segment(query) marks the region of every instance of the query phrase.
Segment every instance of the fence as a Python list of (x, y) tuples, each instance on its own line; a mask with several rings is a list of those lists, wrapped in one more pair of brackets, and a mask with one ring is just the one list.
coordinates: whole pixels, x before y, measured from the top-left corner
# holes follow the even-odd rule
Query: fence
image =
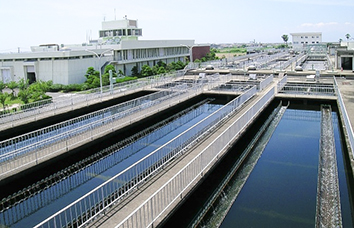
[(255, 117), (271, 100), (275, 94), (274, 87), (258, 101), (255, 105), (248, 109), (245, 113), (223, 132), (208, 146), (196, 157), (192, 160), (179, 172), (173, 177), (140, 206), (123, 221), (116, 226), (116, 228), (133, 227), (150, 227), (167, 209), (171, 205), (180, 198), (181, 194), (197, 180), (205, 170), (217, 157), (222, 151), (228, 147), (229, 143), (235, 139)]
[[(168, 118), (105, 149), (50, 176), (0, 201), (0, 223), (9, 227), (20, 221), (25, 218), (31, 216), (40, 217), (40, 212), (37, 216), (32, 214), (50, 204), (49, 208), (45, 208), (46, 212), (51, 210), (55, 213), (58, 204), (57, 200), (61, 201), (64, 194), (67, 201), (72, 195), (72, 191), (81, 192), (90, 191), (87, 189), (95, 187), (100, 184), (89, 184), (88, 182), (100, 175), (104, 175), (105, 172), (113, 167), (123, 169), (127, 164), (126, 160), (137, 153), (141, 153), (153, 144), (156, 146), (156, 142), (195, 118), (200, 118), (205, 112), (212, 113), (214, 108), (206, 110), (207, 104), (212, 100), (206, 99)], [(76, 200), (73, 197), (72, 201)]]
[(261, 91), (265, 88), (271, 83), (273, 82), (273, 75), (271, 75), (269, 76), (265, 79), (261, 81), (259, 87), (259, 91)]
[(281, 93), (300, 94), (312, 95), (323, 96), (335, 96), (335, 90), (333, 86), (333, 85), (310, 84), (294, 83), (288, 83), (282, 88)]
[(278, 82), (277, 87), (277, 93), (278, 93), (283, 89), (287, 82), (287, 75), (286, 75)]
[[(57, 124), (53, 125), (16, 137), (0, 142), (0, 162), (14, 158), (24, 153), (29, 150), (29, 146), (32, 145), (32, 147), (39, 148), (47, 145), (52, 141), (54, 142), (61, 139), (63, 137), (62, 133), (68, 133), (71, 137), (76, 134), (74, 129), (80, 129), (80, 132), (87, 130), (90, 130), (98, 125), (104, 124), (112, 121), (112, 119), (124, 116), (122, 113), (126, 112), (130, 110), (129, 114), (142, 108), (150, 106), (157, 102), (161, 102), (162, 99), (166, 99), (176, 95), (171, 91), (163, 91), (148, 95), (107, 108), (97, 111)], [(46, 139), (52, 139), (49, 141)]]
[[(132, 122), (143, 118), (150, 114), (171, 106), (201, 92), (200, 85), (196, 85), (194, 88), (187, 90), (189, 91), (182, 90), (178, 93), (172, 92), (169, 96), (158, 99), (149, 103), (142, 102), (137, 106), (112, 115), (101, 116), (103, 117), (82, 126), (80, 126), (73, 131), (67, 131), (49, 138), (41, 139), (41, 130), (36, 131), (39, 135), (35, 137), (29, 146), (26, 146), (14, 151), (1, 155), (1, 160), (8, 160), (5, 162), (0, 163), (1, 169), (1, 178), (16, 170), (19, 170), (25, 167), (35, 165), (41, 161), (65, 152), (69, 150), (115, 130)], [(2, 144), (8, 146), (11, 144), (16, 143), (16, 140), (10, 141)], [(18, 159), (12, 159), (18, 155), (22, 156)], [(144, 115), (138, 113), (144, 109)], [(24, 140), (29, 140), (25, 136)], [(173, 98), (173, 101), (167, 98)], [(30, 151), (35, 151), (31, 153), (27, 153)], [(42, 141), (37, 142), (40, 138)], [(168, 100), (170, 102), (162, 102)], [(22, 155), (26, 152), (26, 156)]]
[[(77, 93), (71, 93), (64, 97), (64, 99), (53, 102), (51, 99), (19, 106), (16, 112), (5, 113), (0, 116), (0, 128), (4, 129), (25, 123), (35, 121), (38, 119), (38, 115), (41, 114), (46, 113), (47, 116), (51, 116), (55, 115), (59, 112), (72, 110), (76, 108), (84, 107), (101, 101), (120, 94), (130, 93), (147, 86), (151, 86), (151, 87), (171, 81), (175, 78), (183, 75), (183, 71), (178, 71), (172, 74), (157, 75), (127, 82), (114, 84), (113, 89), (108, 86), (103, 87), (103, 91), (102, 95), (99, 88), (94, 89)], [(22, 123), (17, 123), (19, 121)]]
[[(144, 158), (129, 167), (106, 182), (52, 216), (35, 227), (51, 227), (71, 225), (75, 224), (79, 226), (84, 224), (91, 220), (92, 218), (129, 193), (140, 184), (160, 170), (165, 164), (183, 152), (183, 148), (190, 144), (196, 139), (207, 132), (212, 127), (226, 116), (233, 110), (238, 108), (256, 93), (256, 88), (254, 87), (243, 95), (233, 100), (223, 107), (182, 133)], [(117, 183), (125, 183), (122, 187)]]

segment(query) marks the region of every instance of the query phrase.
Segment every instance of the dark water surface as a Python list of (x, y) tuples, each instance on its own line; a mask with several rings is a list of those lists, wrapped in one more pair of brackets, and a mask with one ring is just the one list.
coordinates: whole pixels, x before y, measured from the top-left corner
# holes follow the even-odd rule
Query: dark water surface
[[(316, 198), (320, 132), (320, 111), (300, 110), (288, 109), (285, 113), (267, 145), (261, 157), (258, 162), (221, 225), (222, 228), (235, 227), (288, 227), (315, 227)], [(337, 158), (341, 197), (343, 223), (343, 227), (352, 227), (352, 221), (345, 170), (343, 160), (341, 141), (338, 125), (338, 119), (336, 113), (333, 113), (334, 129), (336, 144)]]

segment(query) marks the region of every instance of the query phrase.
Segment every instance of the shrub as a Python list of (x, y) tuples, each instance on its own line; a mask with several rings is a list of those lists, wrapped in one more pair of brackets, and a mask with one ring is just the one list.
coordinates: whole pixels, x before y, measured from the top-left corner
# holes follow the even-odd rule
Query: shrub
[(116, 81), (117, 83), (121, 83), (126, 81), (135, 80), (138, 78), (136, 77), (129, 77), (127, 76), (123, 78), (117, 78)]
[(49, 92), (58, 92), (62, 90), (63, 90), (63, 85), (61, 84), (53, 84), (51, 87), (50, 85)]

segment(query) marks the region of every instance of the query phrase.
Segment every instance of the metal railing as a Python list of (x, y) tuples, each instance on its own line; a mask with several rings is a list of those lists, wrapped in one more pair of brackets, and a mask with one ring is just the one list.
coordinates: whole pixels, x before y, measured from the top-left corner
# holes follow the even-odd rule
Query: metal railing
[[(197, 139), (208, 132), (217, 123), (230, 114), (234, 110), (238, 108), (256, 93), (256, 88), (254, 87), (243, 95), (233, 100), (223, 107), (213, 113), (157, 149), (139, 161), (129, 167), (82, 197), (55, 214), (36, 226), (37, 227), (51, 227), (73, 225), (80, 226), (88, 222), (95, 216), (131, 192), (140, 184), (144, 182), (162, 168), (167, 163), (183, 152), (185, 148)], [(123, 185), (117, 183), (124, 183)]]
[[(288, 106), (282, 106), (282, 102), (280, 102), (277, 108), (273, 110), (272, 114), (266, 120), (253, 138), (249, 143), (240, 156), (229, 170), (217, 187), (205, 202), (188, 226), (193, 228), (197, 227), (201, 222), (209, 210), (213, 207), (213, 214), (215, 211), (215, 205), (218, 204), (218, 199), (225, 196), (224, 194), (228, 195), (228, 191), (227, 189), (231, 179), (235, 176), (236, 171), (240, 170), (241, 165), (243, 165), (246, 158), (247, 158), (251, 151), (255, 149), (255, 145), (260, 143), (258, 141), (263, 137), (265, 138), (261, 144), (265, 146), (266, 144), (263, 142), (267, 142), (273, 133), (287, 107)], [(247, 169), (249, 175), (253, 169)], [(232, 198), (232, 199), (236, 198), (238, 194), (236, 193)], [(259, 159), (251, 159), (256, 163)], [(225, 214), (229, 210), (222, 209)], [(253, 157), (262, 154), (260, 153), (256, 155), (250, 155)], [(246, 182), (248, 178), (241, 178)], [(237, 187), (241, 190), (242, 185)], [(231, 199), (230, 203), (235, 202)], [(221, 219), (223, 217), (215, 216)], [(207, 222), (208, 225), (212, 225), (211, 224)], [(225, 205), (223, 201), (221, 203)], [(228, 208), (232, 206), (230, 204)], [(206, 225), (205, 223), (202, 225)]]
[[(107, 108), (100, 110), (50, 126), (0, 142), (0, 162), (20, 156), (27, 151), (31, 151), (30, 147), (37, 149), (46, 146), (51, 142), (55, 142), (62, 139), (64, 132), (71, 137), (86, 130), (90, 130), (98, 126), (109, 122), (116, 118), (120, 118), (127, 112), (130, 114), (135, 111), (143, 109), (163, 100), (170, 98), (177, 95), (172, 91), (161, 91), (148, 95)], [(78, 131), (75, 129), (81, 129)]]
[[(137, 106), (112, 115), (100, 114), (103, 118), (96, 117), (95, 121), (79, 127), (75, 129), (74, 136), (72, 131), (63, 132), (46, 139), (41, 139), (41, 130), (36, 131), (38, 135), (32, 139), (31, 144), (14, 151), (3, 154), (0, 158), (8, 161), (0, 163), (1, 169), (0, 177), (3, 177), (16, 170), (22, 169), (25, 167), (35, 165), (42, 161), (58, 154), (63, 153), (69, 150), (115, 130), (136, 120), (141, 119), (153, 113), (180, 102), (193, 95), (201, 93), (201, 90), (197, 84), (196, 87), (188, 90), (180, 90), (180, 92), (172, 92), (169, 96), (161, 98), (151, 103), (141, 103)], [(2, 144), (5, 145), (16, 143), (16, 140), (10, 141)], [(145, 110), (143, 116), (137, 112), (141, 111)], [(163, 101), (170, 100), (174, 97), (173, 101), (167, 103)], [(24, 139), (25, 140), (29, 140), (28, 135), (22, 139)], [(14, 157), (18, 157), (18, 159), (13, 159)], [(27, 156), (23, 156), (25, 152)], [(34, 151), (30, 153), (27, 151)]]
[(299, 83), (301, 84), (293, 83), (289, 83), (284, 86), (280, 92), (282, 93), (289, 94), (304, 94), (308, 95), (327, 96), (335, 96), (335, 90), (333, 86), (333, 85), (310, 84), (305, 84)]
[(346, 136), (348, 139), (349, 145), (351, 152), (353, 155), (354, 157), (354, 135), (352, 126), (343, 100), (342, 96), (340, 92), (336, 78), (334, 76), (334, 85), (338, 100), (337, 98), (337, 101), (338, 105), (341, 112), (342, 119), (344, 122)]
[(273, 75), (268, 76), (266, 79), (265, 79), (260, 82), (259, 87), (259, 91), (261, 91), (265, 88), (271, 83), (273, 82)]
[[(54, 101), (52, 99), (36, 102), (18, 107), (16, 112), (5, 113), (0, 116), (0, 129), (4, 129), (25, 123), (35, 121), (38, 119), (38, 115), (46, 112), (46, 116), (51, 116), (55, 115), (60, 111), (68, 111), (93, 104), (117, 95), (118, 94), (126, 94), (148, 86), (153, 87), (160, 84), (166, 83), (173, 80), (175, 78), (183, 75), (183, 71), (177, 71), (170, 74), (157, 75), (121, 83), (114, 84), (112, 90), (110, 86), (103, 87), (103, 93), (100, 95), (100, 89), (98, 88), (76, 93), (69, 93), (63, 96), (63, 99)], [(22, 123), (17, 123), (18, 120)]]
[(277, 93), (279, 93), (284, 87), (287, 83), (287, 75), (285, 75), (277, 84)]
[(134, 227), (151, 227), (154, 222), (176, 201), (180, 199), (182, 193), (201, 177), (206, 168), (213, 163), (220, 153), (226, 149), (229, 145), (248, 125), (263, 108), (271, 101), (275, 94), (274, 88), (267, 93), (256, 103), (251, 107), (231, 125), (224, 131), (196, 157), (192, 160), (150, 197), (144, 202), (132, 213), (120, 223), (115, 228)]
[[(124, 161), (139, 152), (140, 153), (152, 145), (161, 145), (160, 140), (170, 133), (177, 130), (190, 121), (208, 112), (212, 113), (215, 108), (209, 108), (208, 104), (212, 99), (206, 99), (170, 117), (107, 148), (98, 152), (93, 155), (62, 170), (12, 195), (5, 198), (0, 201), (0, 223), (9, 227), (39, 210), (47, 205), (52, 204), (47, 211), (52, 209), (55, 213), (56, 204), (54, 201), (59, 199), (65, 195), (67, 201), (71, 191), (86, 191), (89, 185), (82, 185), (101, 175), (113, 167), (122, 166), (121, 170), (125, 166)], [(208, 110), (204, 109), (208, 106)], [(151, 147), (149, 150), (153, 150)]]

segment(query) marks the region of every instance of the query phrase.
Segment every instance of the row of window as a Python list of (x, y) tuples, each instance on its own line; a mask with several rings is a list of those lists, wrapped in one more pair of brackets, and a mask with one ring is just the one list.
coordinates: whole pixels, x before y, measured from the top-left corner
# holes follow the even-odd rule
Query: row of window
[[(303, 44), (307, 44), (310, 42), (307, 41), (305, 42), (293, 42), (293, 44), (301, 44), (299, 43)], [(313, 41), (310, 43), (315, 44), (319, 44), (319, 41)]]
[[(171, 47), (169, 48), (158, 48), (140, 49), (126, 50), (118, 51), (117, 55), (116, 57), (118, 61), (125, 60), (144, 59), (149, 58), (153, 58), (167, 56), (181, 55), (186, 54), (187, 56), (189, 52), (187, 48), (183, 47)], [(84, 56), (76, 56), (64, 57), (42, 58), (37, 58), (23, 59), (25, 58), (17, 59), (5, 59), (1, 60), (0, 58), (0, 61), (7, 62), (17, 61), (28, 62), (42, 61), (61, 60), (73, 60), (82, 58), (83, 59), (89, 58), (93, 58), (96, 56), (90, 55), (86, 55)]]
[[(310, 37), (306, 36), (301, 36), (301, 39), (305, 38), (306, 39)], [(319, 36), (312, 36), (312, 38), (317, 38), (318, 40)]]
[(142, 36), (142, 29), (118, 29), (114, 30), (102, 30), (99, 32), (100, 38), (108, 37), (125, 36)]
[(127, 60), (141, 59), (158, 57), (169, 56), (185, 54), (188, 54), (188, 50), (186, 48), (182, 47), (172, 47), (170, 48), (161, 48), (163, 49), (157, 48), (143, 49), (127, 50), (123, 50), (118, 52), (117, 59), (118, 61)]

